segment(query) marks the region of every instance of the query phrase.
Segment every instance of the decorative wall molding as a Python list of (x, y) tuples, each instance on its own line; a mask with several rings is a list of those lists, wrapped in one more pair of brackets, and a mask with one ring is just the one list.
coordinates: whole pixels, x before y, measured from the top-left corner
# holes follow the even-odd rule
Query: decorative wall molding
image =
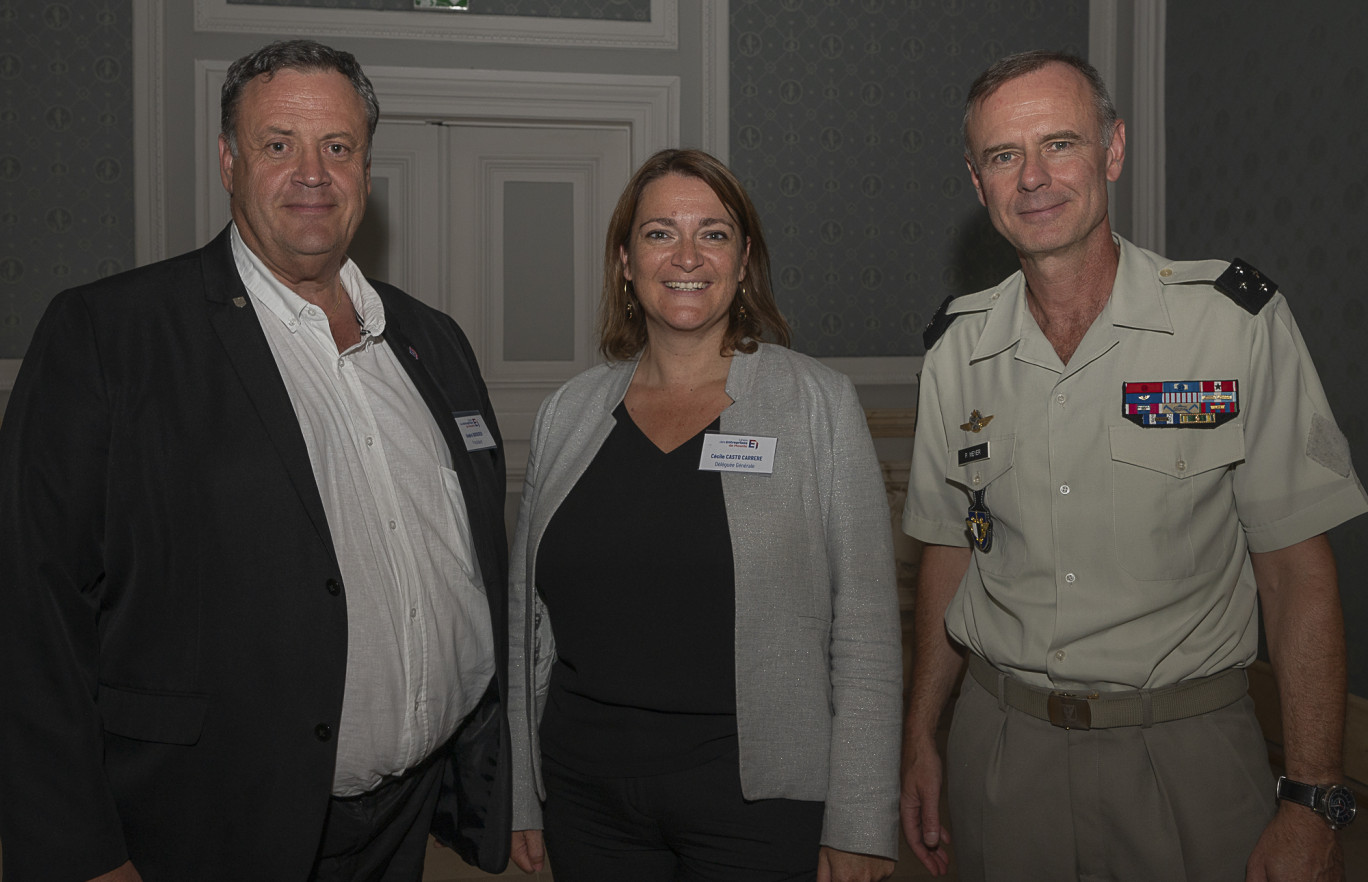
[(1126, 212), (1123, 218), (1114, 218), (1134, 243), (1162, 254), (1165, 250), (1165, 84), (1166, 0), (1089, 0), (1089, 60), (1100, 73), (1118, 103), (1127, 103), (1127, 152), (1122, 180), (1109, 189), (1122, 191), (1125, 197), (1113, 200), (1113, 205)]
[(847, 376), (857, 386), (909, 385), (915, 384), (924, 360), (922, 356), (893, 356), (889, 357), (829, 357), (818, 359), (821, 363)]
[(1166, 253), (1166, 118), (1165, 114), (1166, 64), (1166, 3), (1162, 0), (1136, 0), (1133, 21), (1134, 49), (1134, 74), (1132, 98), (1132, 114), (1140, 125), (1128, 135), (1137, 161), (1131, 168), (1134, 198), (1132, 204), (1132, 232), (1135, 242), (1160, 254)]
[(730, 0), (709, 0), (702, 4), (702, 56), (701, 60), (702, 98), (702, 148), (725, 164), (729, 163), (730, 129)]
[(22, 363), (22, 359), (0, 359), (0, 392), (8, 392), (12, 389)]
[(622, 49), (676, 49), (678, 45), (678, 0), (651, 0), (650, 21), (640, 22), (475, 14), (459, 12), (328, 9), (323, 16), (318, 9), (229, 3), (225, 0), (194, 0), (194, 26), (196, 31), (241, 33), (304, 34), (318, 38), (337, 36), (398, 39)]
[(145, 265), (167, 257), (166, 235), (164, 167), (165, 163), (164, 80), (163, 49), (165, 40), (164, 17), (164, 0), (132, 0), (134, 184), (134, 257), (137, 265)]
[[(548, 120), (594, 124), (623, 124), (632, 132), (631, 156), (634, 168), (661, 146), (679, 143), (680, 83), (677, 77), (518, 71), (374, 67), (367, 70), (387, 120), (406, 119), (433, 121), (470, 118), (489, 121)], [(197, 241), (206, 241), (217, 229), (227, 199), (219, 186), (215, 156), (218, 131), (218, 95), (230, 61), (197, 60), (195, 65), (196, 87), (196, 208)]]

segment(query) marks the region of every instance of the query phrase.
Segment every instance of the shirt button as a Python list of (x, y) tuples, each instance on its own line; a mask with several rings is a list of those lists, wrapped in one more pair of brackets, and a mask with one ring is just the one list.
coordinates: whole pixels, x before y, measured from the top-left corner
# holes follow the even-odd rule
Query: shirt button
[(373, 436), (366, 436), (365, 441), (367, 447), (371, 447), (374, 445), (374, 441)]
[(319, 723), (315, 728), (314, 732), (316, 739), (322, 742), (327, 742), (332, 737), (332, 728), (329, 724), (323, 723)]
[(1076, 578), (1075, 574), (1071, 573), (1067, 573), (1065, 576), (1065, 581), (1071, 584), (1075, 582)]
[(1066, 652), (1062, 649), (1055, 652), (1054, 657), (1056, 661), (1063, 661), (1066, 657)]
[(1059, 491), (1062, 495), (1067, 495), (1071, 492), (1069, 485), (1065, 484), (1060, 486)]
[(1173, 269), (1166, 267), (1160, 271), (1161, 277), (1167, 278), (1173, 275)]
[(397, 525), (396, 521), (391, 519), (388, 523), (389, 529), (393, 531), (397, 529)]
[(1067, 395), (1063, 393), (1059, 393), (1056, 397), (1056, 402), (1061, 405), (1065, 404), (1067, 400)]
[(981, 476), (976, 474), (972, 478), (972, 482), (975, 486), (981, 484), (982, 480)]
[(1186, 467), (1186, 462), (1183, 460), (1178, 460), (1176, 463), (1176, 467), (1178, 471), (1185, 471)]
[(416, 618), (417, 613), (416, 608), (411, 608), (410, 611), (410, 617), (411, 619)]
[(335, 579), (328, 579), (325, 584), (326, 590), (330, 595), (337, 596), (341, 591), (341, 585), (339, 581)]

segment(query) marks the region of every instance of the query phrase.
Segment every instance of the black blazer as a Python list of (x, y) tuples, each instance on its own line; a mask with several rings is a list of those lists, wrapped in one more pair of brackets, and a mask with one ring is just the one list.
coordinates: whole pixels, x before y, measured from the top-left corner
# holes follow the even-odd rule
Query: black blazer
[[(0, 832), (6, 881), (88, 879), (131, 858), (146, 880), (304, 880), (312, 865), (331, 789), (347, 652), (346, 594), (302, 434), (262, 329), (236, 270), (227, 229), (203, 249), (57, 295), (37, 329), (0, 427)], [(455, 321), (390, 286), (374, 283), (386, 307), (386, 339), (443, 429), (463, 491), (492, 619), (497, 657), (495, 682), (452, 743), (434, 833), (479, 866), (498, 873), (506, 866), (509, 844), (505, 496), (502, 442), (471, 348)], [(451, 414), (478, 410), (500, 446), (468, 453)]]

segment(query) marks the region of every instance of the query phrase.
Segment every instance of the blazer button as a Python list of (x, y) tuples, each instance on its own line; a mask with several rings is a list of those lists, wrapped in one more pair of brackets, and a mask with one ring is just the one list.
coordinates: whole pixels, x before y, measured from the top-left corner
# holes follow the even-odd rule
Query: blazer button
[(330, 595), (337, 596), (341, 591), (341, 584), (338, 580), (329, 578), (326, 583), (326, 589)]
[(326, 742), (331, 739), (332, 732), (332, 728), (329, 724), (321, 723), (315, 727), (315, 735), (318, 740), (322, 742)]

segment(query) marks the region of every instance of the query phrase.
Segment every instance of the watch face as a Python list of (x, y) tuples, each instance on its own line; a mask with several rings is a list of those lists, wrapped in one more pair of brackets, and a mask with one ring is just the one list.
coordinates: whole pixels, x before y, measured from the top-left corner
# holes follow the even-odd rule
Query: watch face
[(1354, 818), (1356, 814), (1356, 800), (1352, 791), (1342, 786), (1331, 787), (1325, 797), (1325, 815), (1330, 824), (1337, 829), (1348, 825)]

